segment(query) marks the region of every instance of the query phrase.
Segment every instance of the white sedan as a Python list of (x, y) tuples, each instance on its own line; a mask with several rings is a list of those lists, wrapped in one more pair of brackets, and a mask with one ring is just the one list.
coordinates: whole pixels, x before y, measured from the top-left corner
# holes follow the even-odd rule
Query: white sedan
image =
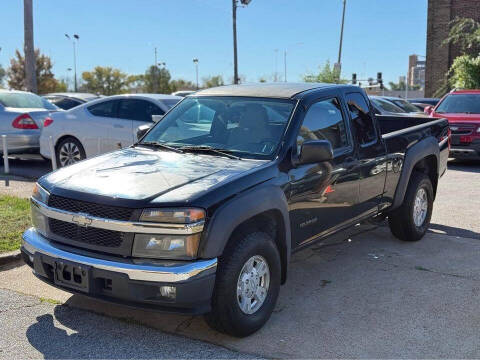
[(158, 121), (169, 109), (179, 102), (182, 98), (177, 96), (157, 94), (133, 94), (129, 95), (119, 95), (102, 98), (80, 105), (69, 110), (53, 114), (45, 120), (40, 138), (40, 154), (47, 158), (51, 158), (50, 144), (52, 140), (56, 158), (57, 166), (61, 167), (72, 164), (87, 158), (129, 146), (135, 142), (139, 127), (146, 124), (152, 125), (154, 120)]

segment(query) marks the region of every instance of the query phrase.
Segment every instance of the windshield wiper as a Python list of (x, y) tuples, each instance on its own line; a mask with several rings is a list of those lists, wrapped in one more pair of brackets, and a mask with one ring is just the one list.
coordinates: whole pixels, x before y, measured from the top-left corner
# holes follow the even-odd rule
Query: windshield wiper
[(179, 153), (183, 153), (184, 151), (176, 147), (170, 146), (165, 144), (161, 142), (156, 142), (151, 141), (147, 142), (143, 142), (135, 144), (138, 146), (139, 145), (151, 146), (161, 148)]
[(179, 148), (180, 150), (185, 151), (189, 151), (196, 152), (194, 151), (206, 152), (210, 152), (227, 157), (233, 159), (241, 160), (241, 158), (230, 153), (229, 154), (230, 150), (227, 149), (217, 148), (212, 147), (208, 146), (201, 145), (199, 146), (183, 146)]

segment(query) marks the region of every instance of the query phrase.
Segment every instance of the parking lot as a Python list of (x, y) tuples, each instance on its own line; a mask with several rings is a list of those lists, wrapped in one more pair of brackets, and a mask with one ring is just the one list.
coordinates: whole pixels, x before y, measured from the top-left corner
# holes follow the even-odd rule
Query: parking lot
[[(477, 219), (480, 206), (480, 165), (476, 163), (450, 163), (447, 173), (440, 182), (430, 230), (422, 242), (406, 243), (396, 240), (385, 226), (361, 225), (350, 238), (337, 237), (326, 244), (319, 244), (294, 255), (288, 281), (282, 289), (274, 314), (264, 328), (248, 338), (236, 339), (219, 334), (207, 327), (202, 317), (191, 317), (148, 312), (105, 303), (51, 288), (37, 280), (26, 266), (16, 266), (0, 272), (0, 285), (3, 297), (17, 299), (14, 306), (2, 300), (1, 328), (6, 329), (0, 356), (7, 358), (14, 353), (26, 356), (42, 354), (46, 357), (104, 357), (106, 353), (95, 347), (77, 352), (55, 352), (49, 344), (31, 336), (38, 330), (70, 335), (56, 338), (56, 349), (68, 349), (90, 336), (111, 338), (111, 329), (116, 329), (116, 337), (127, 340), (141, 335), (142, 352), (118, 354), (118, 357), (146, 356), (169, 357), (195, 357), (195, 351), (203, 351), (201, 357), (208, 357), (209, 346), (220, 346), (216, 357), (235, 357), (251, 355), (272, 358), (313, 357), (423, 358), (456, 357), (467, 358), (480, 356), (477, 331), (479, 322), (478, 305), (480, 294), (480, 226)], [(114, 317), (102, 321), (89, 311)], [(14, 320), (18, 313), (23, 314), (21, 327)], [(185, 337), (207, 342), (186, 342)], [(24, 294), (35, 296), (27, 301)], [(77, 307), (90, 312), (78, 312)]]

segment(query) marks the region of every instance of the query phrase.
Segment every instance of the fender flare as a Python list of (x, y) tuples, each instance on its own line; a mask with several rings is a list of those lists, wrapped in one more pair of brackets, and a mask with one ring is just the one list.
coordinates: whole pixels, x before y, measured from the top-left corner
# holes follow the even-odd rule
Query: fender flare
[(291, 253), (291, 238), (290, 223), (288, 207), (286, 196), (280, 187), (272, 185), (262, 185), (237, 196), (228, 201), (215, 210), (214, 214), (208, 222), (206, 230), (201, 244), (200, 253), (202, 258), (211, 258), (221, 256), (228, 241), (236, 228), (243, 223), (255, 216), (270, 210), (278, 211), (281, 215), (284, 228), (277, 230), (282, 233), (279, 251), (282, 259), (282, 283), (285, 281)]
[[(402, 170), (397, 186), (394, 197), (393, 205), (391, 206), (391, 210), (399, 207), (403, 202), (405, 195), (414, 166), (421, 160), (431, 155), (435, 155), (438, 165), (439, 163), (440, 151), (438, 143), (435, 138), (430, 136), (420, 141), (407, 150), (405, 154)], [(438, 167), (437, 165), (437, 178), (438, 176)]]

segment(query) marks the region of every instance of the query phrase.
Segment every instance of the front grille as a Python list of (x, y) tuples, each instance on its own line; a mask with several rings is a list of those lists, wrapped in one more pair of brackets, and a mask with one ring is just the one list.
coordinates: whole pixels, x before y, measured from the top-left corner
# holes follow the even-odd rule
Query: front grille
[(457, 124), (453, 124), (450, 126), (457, 130), (455, 130), (451, 129), (452, 136), (453, 135), (470, 135), (473, 131), (475, 128), (475, 126), (474, 125), (466, 124), (461, 124), (455, 125)]
[(110, 219), (127, 221), (131, 219), (133, 209), (126, 208), (122, 207), (110, 206), (88, 202), (67, 198), (55, 195), (50, 195), (48, 204), (50, 207), (67, 211), (77, 213), (85, 213), (97, 217)]
[(124, 233), (96, 228), (88, 228), (79, 226), (75, 224), (53, 219), (49, 219), (49, 223), (50, 229), (54, 234), (64, 238), (70, 239), (77, 242), (96, 246), (114, 248), (120, 247), (124, 239)]

